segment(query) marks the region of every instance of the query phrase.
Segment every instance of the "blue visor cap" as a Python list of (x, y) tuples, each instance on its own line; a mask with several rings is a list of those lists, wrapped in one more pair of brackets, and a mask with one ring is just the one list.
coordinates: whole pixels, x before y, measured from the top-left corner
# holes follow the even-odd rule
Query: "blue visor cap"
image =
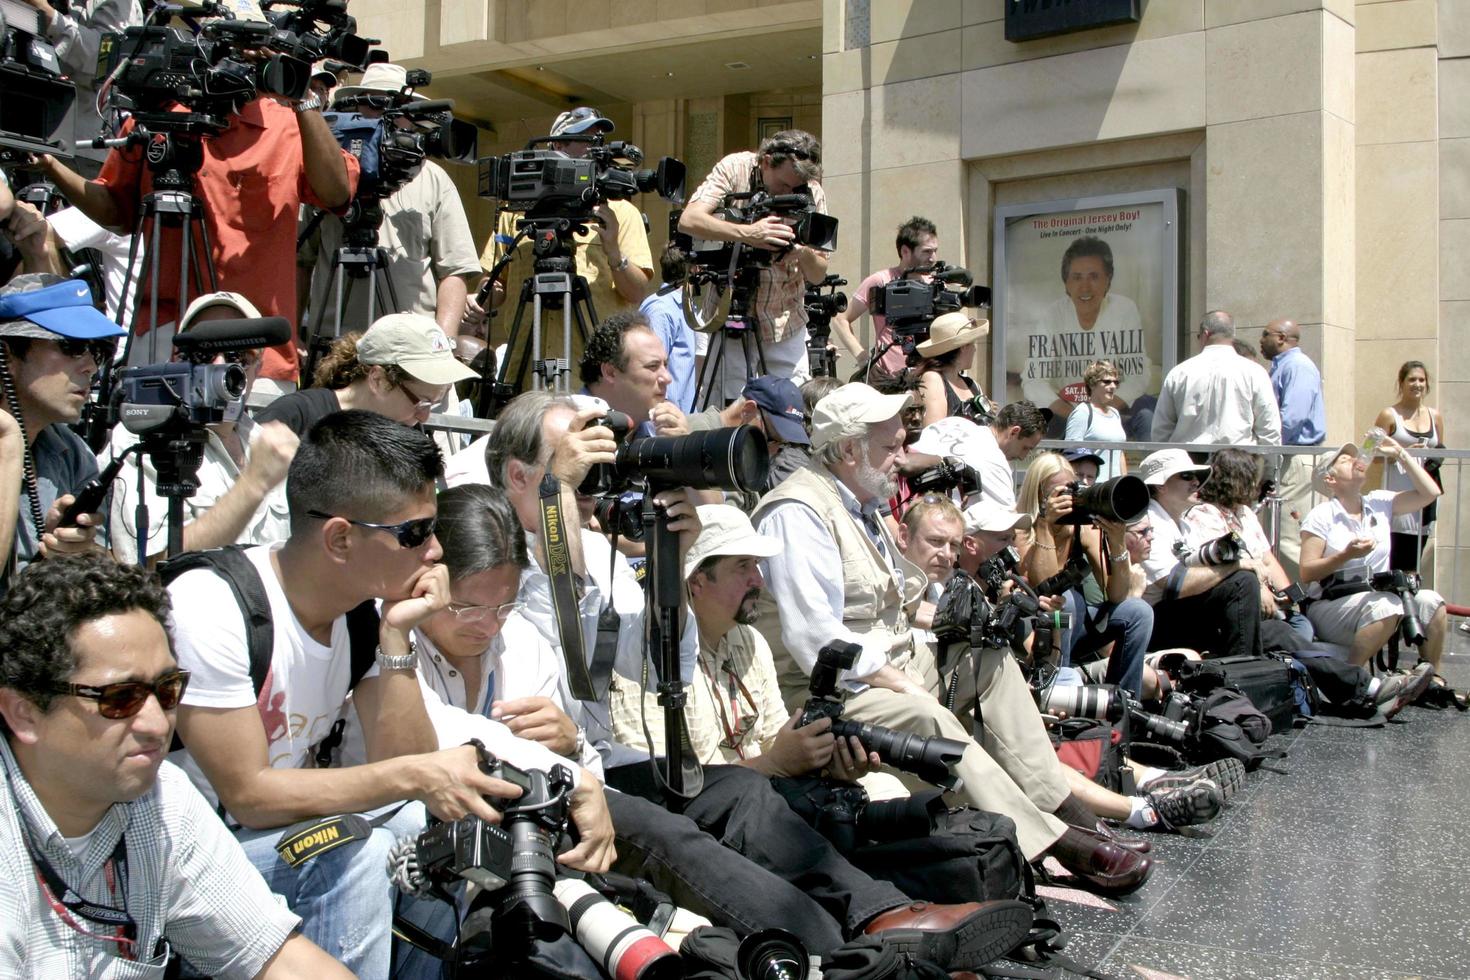
[(810, 438), (804, 423), (803, 401), (799, 389), (788, 379), (768, 375), (752, 379), (745, 387), (743, 395), (762, 409), (769, 424), (775, 430), (774, 435), (783, 442), (800, 445), (810, 445)]
[(61, 336), (74, 339), (93, 339), (121, 336), (127, 332), (94, 307), (89, 286), (80, 280), (69, 280), (42, 288), (0, 295), (0, 321), (24, 319)]

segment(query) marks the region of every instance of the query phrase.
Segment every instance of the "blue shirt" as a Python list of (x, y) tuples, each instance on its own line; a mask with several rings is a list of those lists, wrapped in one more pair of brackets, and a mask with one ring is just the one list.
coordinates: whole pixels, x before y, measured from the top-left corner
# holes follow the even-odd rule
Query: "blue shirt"
[(692, 410), (695, 396), (695, 336), (685, 319), (681, 303), (682, 290), (676, 288), (666, 293), (667, 283), (640, 303), (640, 310), (649, 320), (652, 328), (662, 341), (668, 356), (668, 369), (672, 379), (667, 391), (667, 398), (686, 413)]
[(1271, 382), (1281, 413), (1282, 445), (1321, 445), (1325, 437), (1325, 415), (1323, 401), (1321, 376), (1317, 367), (1300, 348), (1292, 348), (1273, 357), (1270, 373)]

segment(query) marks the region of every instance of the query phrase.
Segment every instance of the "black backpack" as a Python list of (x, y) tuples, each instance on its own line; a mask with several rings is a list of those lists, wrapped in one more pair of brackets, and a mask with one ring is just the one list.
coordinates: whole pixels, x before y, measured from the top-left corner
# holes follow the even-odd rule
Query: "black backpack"
[(1244, 695), (1257, 710), (1270, 720), (1270, 733), (1277, 733), (1291, 729), (1300, 710), (1296, 689), (1302, 682), (1287, 658), (1265, 653), (1261, 656), (1241, 655), (1186, 662), (1179, 669), (1179, 686), (1191, 694), (1201, 698), (1222, 687)]
[[(269, 672), (274, 645), (274, 629), (270, 603), (258, 571), (244, 553), (246, 546), (233, 545), (222, 548), (185, 553), (165, 561), (158, 567), (163, 584), (169, 584), (186, 572), (201, 568), (211, 570), (228, 584), (238, 604), (247, 632), (250, 677), (255, 695), (259, 696)], [(346, 613), (350, 647), (349, 691), (354, 688), (374, 663), (378, 644), (379, 620), (374, 600), (368, 600)], [(176, 732), (171, 752), (183, 747)]]

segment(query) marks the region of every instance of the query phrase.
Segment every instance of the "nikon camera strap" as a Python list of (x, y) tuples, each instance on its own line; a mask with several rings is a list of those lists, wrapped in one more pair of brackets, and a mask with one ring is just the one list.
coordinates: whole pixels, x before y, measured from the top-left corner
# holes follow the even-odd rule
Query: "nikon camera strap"
[(573, 697), (582, 701), (598, 701), (596, 689), (587, 661), (581, 621), (579, 596), (573, 573), (568, 533), (578, 533), (577, 525), (566, 521), (560, 481), (548, 473), (540, 484), (540, 531), (556, 624), (570, 691)]

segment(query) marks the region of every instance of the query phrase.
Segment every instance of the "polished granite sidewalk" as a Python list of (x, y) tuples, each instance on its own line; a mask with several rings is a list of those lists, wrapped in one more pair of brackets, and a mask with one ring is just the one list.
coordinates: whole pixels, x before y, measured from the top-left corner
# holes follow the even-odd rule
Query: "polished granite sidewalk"
[[(1216, 980), (1366, 980), (1370, 978), (1470, 978), (1470, 713), (1410, 708), (1384, 730), (1311, 726), (1274, 738), (1270, 745), (1288, 748), (1287, 773), (1253, 772), (1206, 840), (1154, 835), (1155, 873), (1140, 893), (1089, 907), (1051, 898), (1047, 902), (1072, 939), (1065, 951), (1075, 959), (1117, 978)], [(1458, 691), (1470, 687), (1470, 639), (1453, 629), (1443, 673)]]

